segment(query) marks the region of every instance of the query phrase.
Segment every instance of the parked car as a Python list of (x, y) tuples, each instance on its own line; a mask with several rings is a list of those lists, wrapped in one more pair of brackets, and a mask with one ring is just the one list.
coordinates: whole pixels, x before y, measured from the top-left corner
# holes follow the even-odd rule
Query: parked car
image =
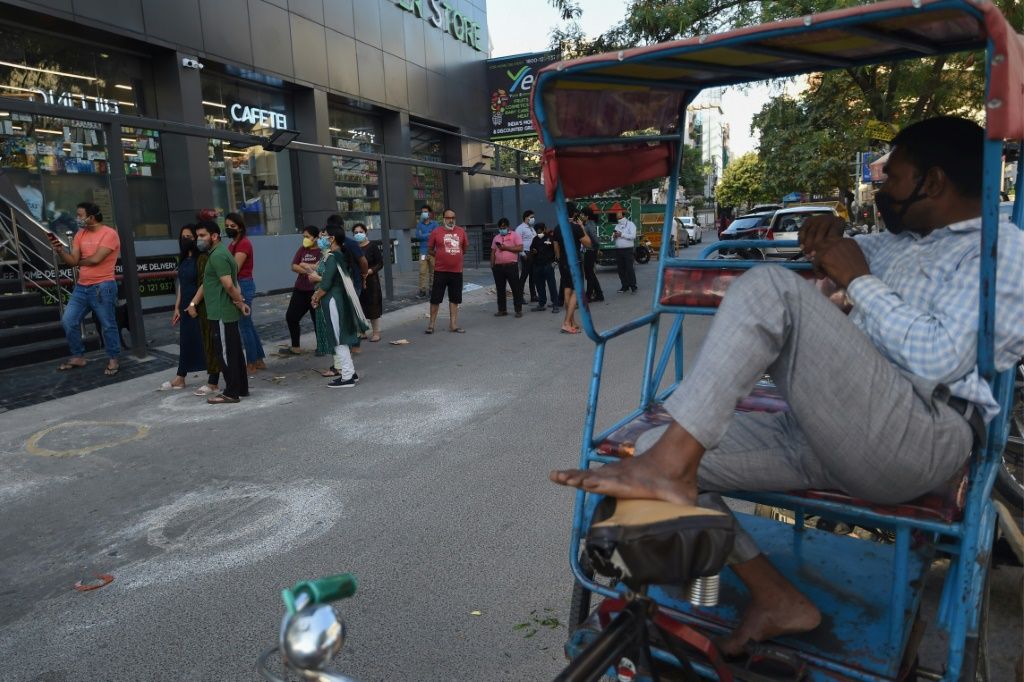
[(681, 245), (685, 246), (702, 242), (703, 238), (703, 229), (700, 223), (691, 216), (678, 216), (674, 218), (678, 227), (682, 228), (682, 232), (686, 234), (686, 241)]
[[(776, 210), (768, 210), (745, 214), (735, 219), (720, 235), (720, 240), (753, 239), (767, 239), (771, 238), (769, 234), (771, 220)], [(733, 256), (748, 260), (764, 260), (764, 253), (758, 249), (748, 249), (730, 250), (724, 249), (719, 252), (724, 257)]]
[[(830, 206), (822, 205), (801, 205), (801, 206), (779, 209), (774, 215), (771, 221), (768, 233), (765, 238), (777, 240), (797, 240), (800, 228), (807, 219), (813, 216), (822, 215), (838, 216), (837, 211)], [(772, 247), (765, 250), (766, 255), (786, 257), (800, 253), (799, 246), (788, 246), (786, 247)]]

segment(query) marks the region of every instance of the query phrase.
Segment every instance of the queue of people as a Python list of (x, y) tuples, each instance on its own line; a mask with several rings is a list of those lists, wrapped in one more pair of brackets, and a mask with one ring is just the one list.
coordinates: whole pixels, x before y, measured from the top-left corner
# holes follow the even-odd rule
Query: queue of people
[[(188, 373), (205, 371), (207, 381), (192, 392), (212, 404), (234, 404), (249, 395), (248, 380), (253, 373), (265, 368), (265, 352), (252, 316), (254, 253), (242, 216), (234, 212), (225, 216), (223, 233), (212, 211), (202, 211), (196, 223), (184, 225), (179, 232), (179, 264), (176, 274), (176, 297), (169, 324), (179, 327), (179, 362), (175, 376), (160, 386), (163, 391), (184, 390)], [(316, 356), (332, 356), (333, 363), (321, 373), (333, 388), (353, 387), (359, 380), (353, 361), (363, 341), (380, 342), (383, 301), (380, 273), (385, 263), (381, 245), (370, 241), (366, 224), (356, 222), (348, 233), (340, 216), (331, 215), (322, 227), (307, 225), (290, 267), (296, 276), (285, 316), (290, 342), (277, 348), (280, 356), (301, 355), (301, 320), (308, 315), (316, 334)], [(526, 211), (515, 229), (502, 217), (490, 245), (490, 261), (497, 294), (497, 317), (508, 316), (508, 292), (511, 288), (515, 318), (522, 317), (526, 303), (536, 303), (537, 311), (562, 312), (561, 333), (580, 334), (575, 315), (579, 299), (570, 273), (573, 259), (584, 270), (588, 301), (604, 300), (593, 267), (596, 260), (597, 231), (592, 211), (570, 209), (573, 241), (565, 245), (560, 232), (536, 221), (534, 211)], [(81, 272), (64, 320), (72, 355), (58, 369), (66, 371), (85, 366), (80, 331), (81, 319), (92, 309), (101, 326), (108, 355), (107, 375), (117, 373), (120, 345), (114, 310), (117, 289), (112, 270), (120, 248), (116, 231), (103, 225), (98, 207), (85, 202), (78, 207), (80, 229), (68, 252), (54, 236), (54, 250), (65, 263), (78, 266)], [(441, 304), (448, 298), (450, 333), (465, 333), (458, 323), (468, 239), (465, 229), (457, 225), (454, 209), (444, 209), (441, 225), (434, 221), (431, 207), (424, 205), (415, 229), (420, 251), (420, 294), (429, 289), (430, 312), (426, 334), (434, 333)]]

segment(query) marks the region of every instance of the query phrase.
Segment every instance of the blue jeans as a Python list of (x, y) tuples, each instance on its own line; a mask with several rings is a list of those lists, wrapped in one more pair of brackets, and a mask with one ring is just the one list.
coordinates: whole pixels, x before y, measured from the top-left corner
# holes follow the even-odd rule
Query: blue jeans
[(547, 295), (545, 291), (545, 284), (550, 293), (552, 305), (558, 305), (558, 293), (555, 278), (554, 265), (550, 263), (546, 264), (535, 264), (533, 275), (539, 305), (544, 307), (547, 303)]
[(104, 344), (108, 357), (113, 359), (118, 357), (121, 351), (119, 330), (117, 325), (115, 308), (117, 296), (117, 285), (115, 281), (107, 281), (92, 285), (76, 284), (64, 312), (62, 322), (72, 357), (81, 357), (86, 351), (82, 340), (81, 323), (90, 309), (101, 327)]
[[(254, 363), (266, 356), (251, 316), (242, 316), (239, 320), (239, 328), (244, 348), (247, 363)], [(250, 278), (239, 279), (239, 287), (245, 302), (251, 309), (256, 292), (254, 280)]]

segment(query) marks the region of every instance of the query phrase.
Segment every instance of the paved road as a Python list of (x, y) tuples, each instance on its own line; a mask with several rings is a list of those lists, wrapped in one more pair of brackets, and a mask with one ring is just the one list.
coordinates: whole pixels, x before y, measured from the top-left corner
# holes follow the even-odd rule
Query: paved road
[[(311, 370), (324, 362), (311, 356), (274, 361), (253, 383), (252, 397), (237, 406), (210, 407), (188, 392), (154, 393), (161, 376), (145, 377), (0, 415), (0, 548), (0, 680), (254, 680), (253, 661), (274, 640), (281, 609), (279, 589), (299, 579), (351, 570), (361, 581), (357, 598), (343, 604), (351, 638), (340, 660), (346, 672), (362, 680), (549, 680), (561, 666), (570, 579), (565, 557), (573, 496), (545, 481), (546, 472), (576, 462), (592, 348), (587, 339), (558, 334), (558, 318), (546, 312), (494, 319), (494, 304), (484, 289), (469, 296), (461, 320), (468, 333), (423, 335), (425, 305), (413, 306), (385, 318), (386, 338), (406, 337), (411, 345), (369, 344), (356, 361), (362, 383), (355, 389), (331, 392)], [(614, 344), (606, 363), (600, 422), (607, 423), (637, 403), (644, 334), (638, 332)], [(621, 295), (596, 308), (603, 327), (634, 316), (650, 303), (649, 285), (636, 296)], [(1002, 628), (1013, 627), (1015, 572), (999, 581)], [(75, 592), (71, 585), (92, 573), (111, 573), (115, 582), (94, 592)], [(692, 352), (706, 329), (705, 319), (687, 320)], [(1021, 630), (1004, 632), (1004, 650), (1014, 651)], [(642, 287), (651, 281), (654, 267), (639, 268)], [(614, 292), (614, 273), (604, 272), (605, 290)]]

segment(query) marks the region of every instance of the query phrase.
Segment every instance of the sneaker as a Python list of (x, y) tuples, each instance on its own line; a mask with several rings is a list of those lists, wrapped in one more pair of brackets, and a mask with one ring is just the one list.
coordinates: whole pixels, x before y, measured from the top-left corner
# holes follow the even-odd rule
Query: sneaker
[(495, 317), (503, 317), (508, 315), (507, 311), (499, 311), (494, 314)]
[(515, 312), (514, 317), (519, 318), (520, 318), (524, 315), (523, 314), (521, 310)]
[(360, 380), (358, 374), (354, 372), (352, 378), (355, 383), (359, 383)]
[(636, 286), (632, 286), (634, 287), (631, 287), (630, 292), (633, 294), (637, 293), (638, 289)]
[(547, 308), (546, 304), (540, 304), (530, 310), (537, 312), (546, 310)]
[(558, 313), (559, 311), (559, 307), (557, 306), (552, 306), (550, 310), (551, 310), (551, 313)]
[(354, 375), (349, 380), (343, 380), (340, 376), (326, 385), (330, 388), (348, 388), (355, 387), (357, 380), (356, 376)]
[(624, 287), (617, 290), (617, 293), (625, 293), (629, 291), (629, 289), (628, 287)]

